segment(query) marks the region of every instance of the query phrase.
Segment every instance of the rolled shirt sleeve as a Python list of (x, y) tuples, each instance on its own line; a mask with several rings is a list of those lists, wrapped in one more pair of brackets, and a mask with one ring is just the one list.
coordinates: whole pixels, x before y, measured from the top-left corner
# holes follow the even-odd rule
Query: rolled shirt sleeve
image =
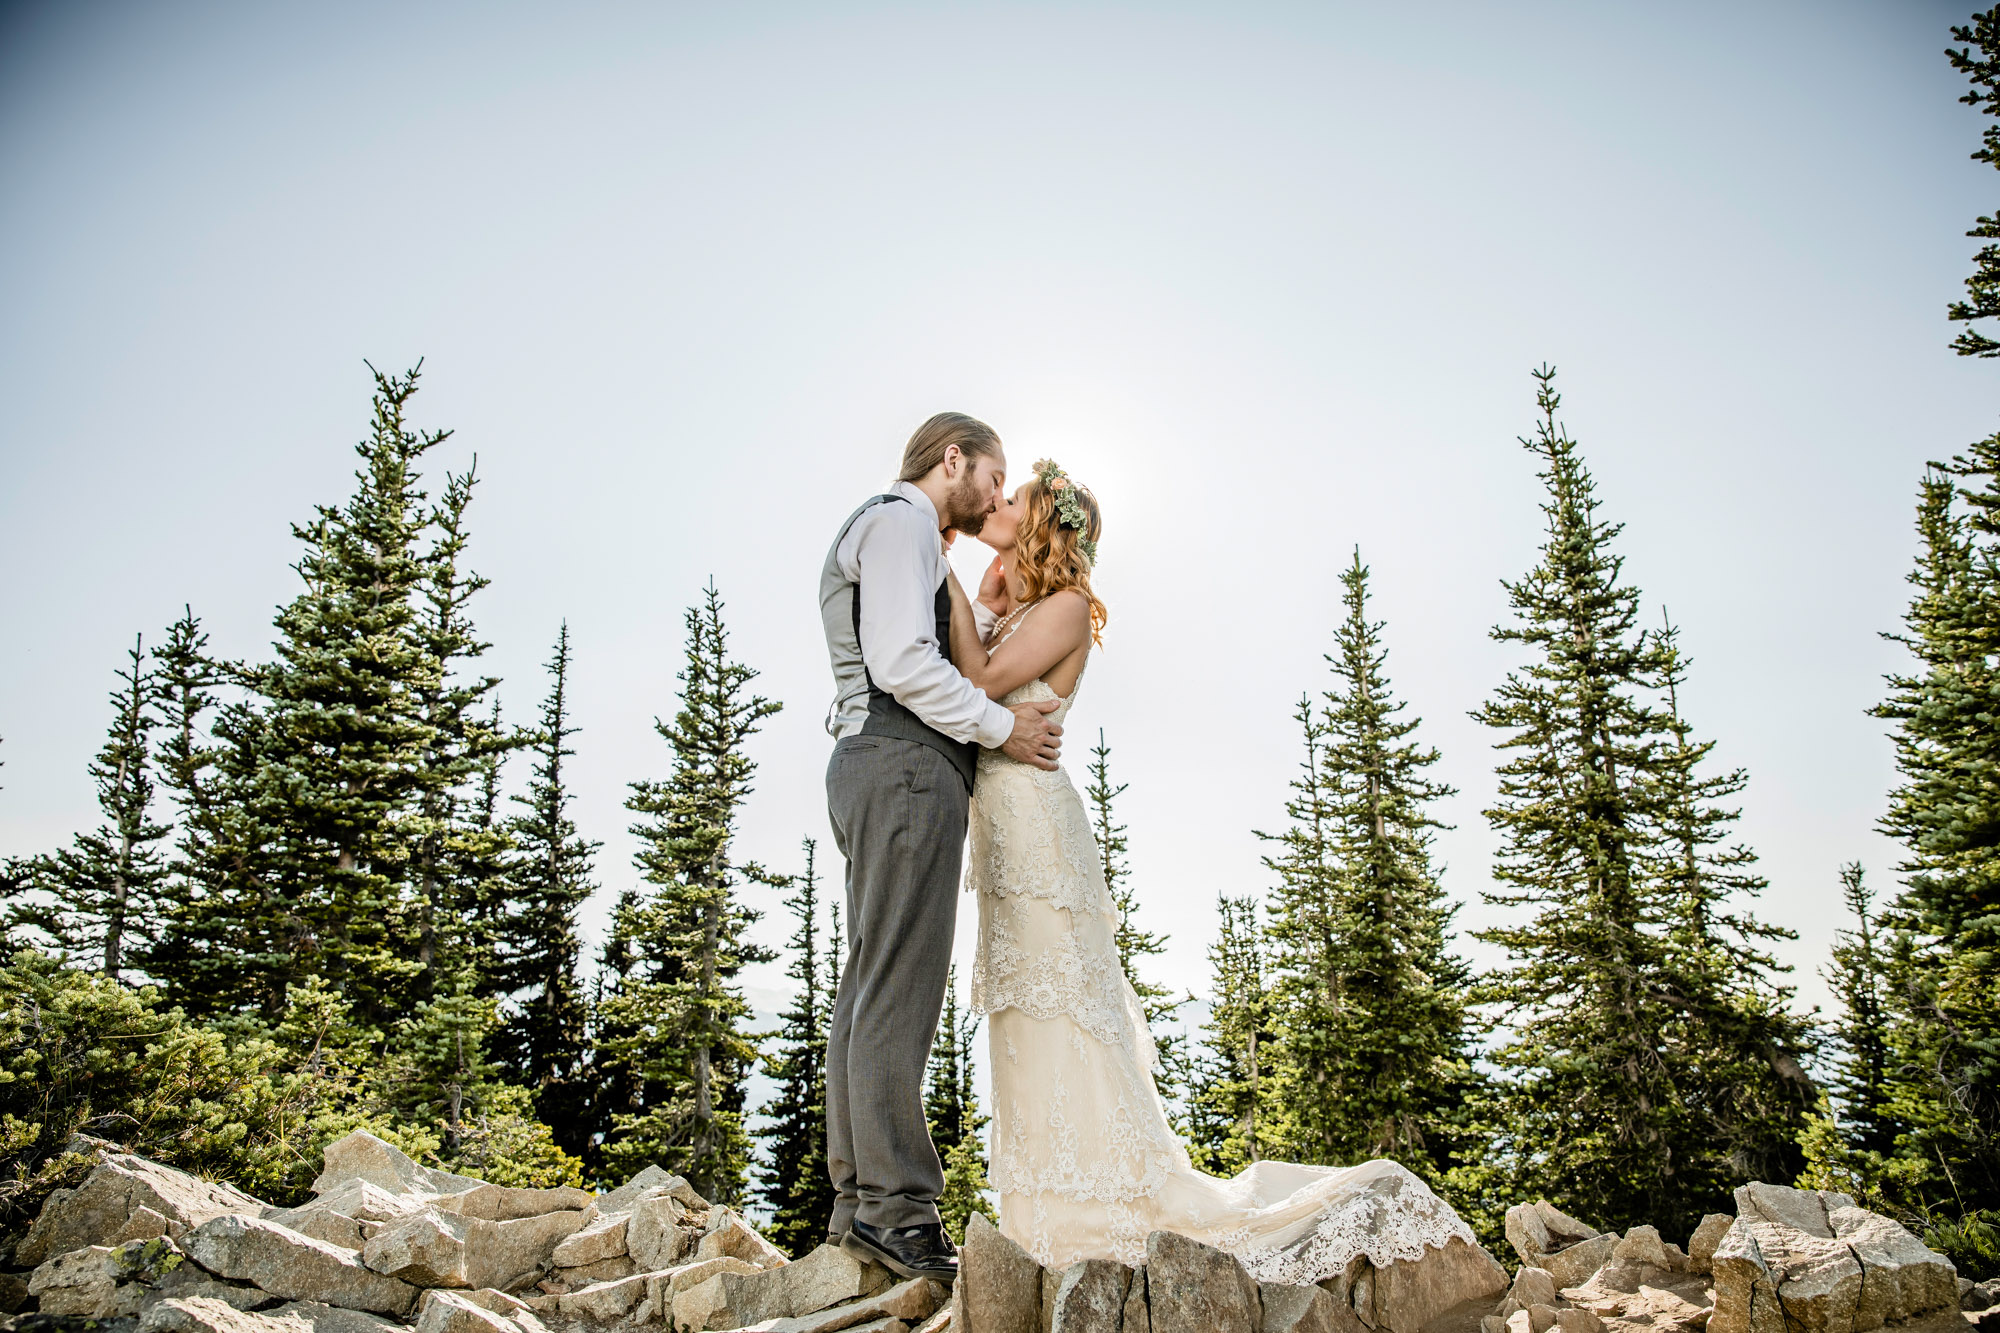
[(928, 506), (883, 504), (868, 512), (856, 526), (850, 557), (855, 567), (848, 572), (860, 589), (859, 639), (863, 660), (873, 681), (933, 729), (954, 740), (998, 748), (1011, 734), (1015, 720), (1010, 710), (993, 701), (954, 667), (937, 637), (934, 602), (943, 571), (941, 550)]

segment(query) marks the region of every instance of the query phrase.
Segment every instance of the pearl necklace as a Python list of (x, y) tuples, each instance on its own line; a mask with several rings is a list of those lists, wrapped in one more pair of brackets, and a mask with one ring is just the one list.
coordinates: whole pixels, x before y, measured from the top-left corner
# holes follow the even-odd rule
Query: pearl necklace
[(1040, 599), (1036, 601), (1023, 604), (1012, 609), (995, 624), (989, 641), (996, 646), (1011, 632), (1011, 627), (1017, 627), (1020, 620)]

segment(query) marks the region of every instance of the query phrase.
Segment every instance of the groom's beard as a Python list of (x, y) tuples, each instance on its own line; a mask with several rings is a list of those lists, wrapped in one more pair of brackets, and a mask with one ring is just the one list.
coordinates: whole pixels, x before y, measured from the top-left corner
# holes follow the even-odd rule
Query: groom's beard
[(948, 492), (946, 499), (946, 525), (969, 537), (976, 537), (983, 528), (989, 511), (988, 499), (982, 496), (974, 474), (977, 469), (968, 469), (961, 481)]

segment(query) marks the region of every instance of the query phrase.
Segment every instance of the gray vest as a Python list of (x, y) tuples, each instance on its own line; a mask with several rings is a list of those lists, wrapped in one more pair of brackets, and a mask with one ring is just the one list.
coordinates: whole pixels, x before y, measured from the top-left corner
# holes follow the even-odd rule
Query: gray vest
[[(862, 658), (859, 635), (861, 588), (842, 574), (837, 563), (838, 550), (856, 520), (869, 509), (883, 503), (909, 503), (901, 496), (884, 494), (869, 499), (849, 517), (834, 540), (823, 568), (820, 593), (823, 624), (836, 681), (837, 695), (828, 717), (828, 731), (839, 736), (857, 734), (901, 739), (925, 745), (946, 756), (971, 790), (979, 747), (977, 742), (956, 742), (928, 725), (873, 681)], [(941, 583), (935, 593), (936, 641), (948, 651), (950, 643), (950, 602), (948, 589)]]

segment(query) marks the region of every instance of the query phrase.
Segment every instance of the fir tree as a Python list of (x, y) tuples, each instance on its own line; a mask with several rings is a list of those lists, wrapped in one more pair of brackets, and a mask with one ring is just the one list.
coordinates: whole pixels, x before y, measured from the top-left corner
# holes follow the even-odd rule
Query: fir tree
[(1656, 843), (1647, 855), (1652, 875), (1671, 900), (1669, 984), (1682, 1012), (1671, 1045), (1677, 1092), (1690, 1121), (1682, 1130), (1681, 1187), (1712, 1197), (1726, 1196), (1741, 1179), (1791, 1180), (1803, 1165), (1797, 1141), (1818, 1096), (1799, 1059), (1812, 1040), (1807, 1023), (1790, 1010), (1792, 991), (1777, 979), (1786, 969), (1763, 947), (1766, 941), (1796, 939), (1795, 932), (1757, 920), (1746, 904), (1766, 887), (1752, 848), (1726, 842), (1741, 811), (1720, 804), (1740, 794), (1749, 782), (1744, 770), (1708, 773), (1702, 768), (1716, 743), (1696, 740), (1680, 706), (1688, 665), (1675, 627), (1667, 620), (1658, 636), (1668, 736), (1658, 752), (1659, 807)]
[(531, 744), (535, 765), (527, 793), (513, 798), (523, 811), (507, 823), (514, 850), (505, 881), (508, 892), (493, 908), (490, 983), (510, 1000), (507, 1015), (492, 1039), (494, 1058), (510, 1079), (533, 1090), (537, 1114), (555, 1129), (558, 1144), (580, 1155), (589, 1144), (588, 1087), (584, 1075), (588, 1014), (579, 976), (581, 947), (577, 918), (595, 888), (593, 862), (600, 843), (582, 838), (569, 812), (573, 797), (564, 761), (575, 755), (568, 742), (579, 731), (571, 722), (567, 685), (571, 654), (566, 622), (561, 628), (548, 668), (551, 682)]
[(1219, 936), (1209, 955), (1213, 976), (1210, 1008), (1188, 1098), (1187, 1130), (1195, 1163), (1214, 1174), (1231, 1175), (1266, 1155), (1267, 1144), (1281, 1133), (1282, 1125), (1274, 1125), (1265, 1105), (1270, 1099), (1267, 1067), (1271, 1011), (1255, 898), (1218, 897)]
[(1090, 781), (1083, 793), (1090, 806), (1094, 837), (1100, 854), (1103, 876), (1119, 917), (1115, 938), (1126, 979), (1139, 999), (1156, 1049), (1155, 1084), (1164, 1101), (1172, 1102), (1186, 1083), (1188, 1071), (1181, 1035), (1170, 1028), (1181, 1008), (1193, 999), (1146, 980), (1139, 971), (1139, 959), (1163, 956), (1170, 937), (1141, 928), (1136, 919), (1138, 897), (1130, 881), (1127, 829), (1116, 817), (1114, 802), (1129, 784), (1112, 784), (1109, 769), (1110, 751), (1101, 728), (1097, 745), (1091, 752)]
[(459, 1150), (479, 1093), (493, 1083), (497, 1070), (487, 1057), (487, 1041), (497, 1022), (497, 998), (479, 993), (477, 973), (467, 965), (430, 999), (417, 1002), (412, 1016), (399, 1023), (395, 1042), (399, 1058), (393, 1100), (405, 1109), (437, 1117), (444, 1153), (454, 1156)]
[(1917, 660), (1916, 670), (1889, 677), (1891, 695), (1873, 714), (1893, 721), (1899, 781), (1881, 828), (1905, 845), (1904, 886), (1885, 917), (1893, 936), (1892, 1112), (1902, 1127), (1896, 1153), (1926, 1173), (1901, 1206), (1914, 1209), (1949, 1201), (1958, 1209), (2000, 1208), (2000, 833), (2000, 733), (1989, 705), (2000, 684), (2000, 434), (1926, 475), (1917, 517), (1922, 549), (1910, 579), (1915, 589), (1899, 640)]
[(416, 775), (415, 811), (403, 830), (411, 845), (415, 961), (420, 968), (411, 993), (428, 997), (440, 988), (440, 979), (484, 962), (489, 953), (475, 937), (474, 919), (482, 902), (496, 896), (487, 883), (501, 874), (509, 839), (494, 815), (499, 761), (525, 739), (508, 735), (497, 723), (497, 677), (463, 674), (490, 647), (477, 637), (468, 615), (469, 601), (491, 581), (462, 567), (469, 536), (465, 518), (476, 484), (476, 462), (463, 475), (446, 472), (443, 494), (431, 514), (412, 631), (423, 657), (411, 684), (425, 739)]
[[(768, 1123), (756, 1133), (767, 1143), (766, 1162), (760, 1173), (758, 1194), (772, 1216), (764, 1235), (797, 1258), (823, 1241), (830, 1224), (833, 1200), (827, 1159), (824, 1062), (832, 994), (822, 988), (830, 958), (820, 948), (819, 898), (815, 840), (803, 839), (805, 869), (793, 882), (794, 891), (786, 905), (798, 920), (787, 974), (799, 984), (791, 1007), (783, 1013), (777, 1053), (766, 1064), (778, 1088), (762, 1112)], [(828, 955), (839, 951), (837, 937)]]
[(109, 977), (120, 980), (133, 955), (143, 956), (157, 929), (157, 895), (168, 869), (160, 845), (171, 830), (154, 816), (154, 702), (160, 684), (140, 638), (136, 638), (110, 697), (114, 716), (105, 745), (90, 767), (104, 821), (93, 831), (76, 835), (70, 846), (27, 866), (25, 881), (42, 891), (42, 903), (15, 908), (15, 920), (38, 928), (67, 952), (91, 959)]
[(1841, 866), (1840, 877), (1844, 901), (1854, 920), (1854, 929), (1836, 933), (1830, 963), (1822, 973), (1840, 1010), (1830, 1030), (1835, 1046), (1835, 1074), (1828, 1084), (1848, 1140), (1855, 1147), (1887, 1156), (1894, 1149), (1898, 1127), (1890, 1109), (1891, 1027), (1888, 957), (1860, 862)]
[(1420, 721), (1404, 717), (1384, 671), (1383, 624), (1368, 617), (1368, 570), (1357, 552), (1341, 576), (1346, 615), (1336, 632), (1336, 652), (1326, 658), (1336, 680), (1316, 708), (1309, 697), (1298, 706), (1306, 753), (1287, 808), (1292, 827), (1271, 838), (1281, 849), (1265, 862), (1280, 878), (1268, 930), (1276, 1044), (1267, 1063), (1286, 1109), (1284, 1152), (1299, 1161), (1334, 1165), (1389, 1155), (1435, 1181), (1447, 1167), (1471, 1062), (1464, 1005), (1465, 967), (1446, 947), (1451, 913), (1430, 862), (1432, 831), (1443, 827), (1428, 811), (1454, 790), (1425, 776), (1440, 754), (1413, 740)]
[(1687, 886), (1660, 875), (1660, 848), (1673, 846), (1674, 783), (1666, 777), (1693, 762), (1674, 742), (1672, 717), (1651, 704), (1674, 668), (1670, 645), (1638, 628), (1638, 591), (1625, 583), (1612, 544), (1622, 529), (1602, 519), (1593, 481), (1574, 442), (1558, 424), (1552, 368), (1536, 371), (1541, 419), (1526, 446), (1541, 461), (1547, 536), (1538, 562), (1523, 580), (1504, 583), (1515, 617), (1492, 634), (1532, 653), (1473, 717), (1503, 734), (1498, 802), (1485, 813), (1501, 840), (1490, 903), (1510, 910), (1510, 921), (1478, 934), (1509, 955), (1478, 996), (1496, 1004), (1512, 1025), (1511, 1038), (1490, 1056), (1502, 1072), (1506, 1137), (1520, 1147), (1513, 1165), (1517, 1195), (1543, 1194), (1575, 1213), (1620, 1228), (1642, 1221), (1683, 1229), (1727, 1200), (1714, 1194), (1713, 1120), (1702, 1108), (1699, 1059), (1685, 1048), (1684, 942), (1672, 934), (1688, 913)]
[(632, 829), (642, 845), (634, 860), (653, 893), (624, 902), (612, 932), (625, 956), (603, 1007), (620, 1034), (606, 1049), (628, 1069), (625, 1111), (613, 1114), (620, 1139), (610, 1154), (618, 1164), (661, 1160), (709, 1199), (734, 1203), (744, 1191), (749, 1146), (743, 1127), (743, 1078), (757, 1054), (740, 1027), (749, 1007), (730, 982), (744, 964), (774, 956), (746, 941), (745, 930), (757, 915), (737, 900), (736, 888), (748, 870), (729, 859), (737, 817), (756, 767), (745, 751), (747, 741), (781, 705), (746, 691), (757, 672), (729, 658), (720, 596), (711, 582), (703, 605), (689, 610), (681, 709), (672, 724), (655, 723), (676, 754), (670, 779), (634, 783), (626, 807), (645, 818)]
[(981, 1135), (990, 1118), (980, 1111), (975, 1080), (973, 1046), (979, 1016), (958, 1004), (955, 967), (949, 969), (945, 1004), (929, 1064), (926, 1092), (926, 1113), (930, 1135), (945, 1167), (945, 1187), (937, 1202), (943, 1225), (954, 1242), (962, 1241), (967, 1220), (974, 1212), (998, 1222), (983, 1196), (987, 1187), (986, 1156)]
[[(2000, 116), (2000, 8), (1975, 14), (1971, 26), (1953, 26), (1951, 37), (1967, 46), (1946, 51), (1953, 68), (1966, 76), (1972, 86), (1959, 100), (1990, 116)], [(1981, 216), (1967, 235), (1987, 242), (1974, 256), (1974, 273), (1965, 282), (1969, 299), (1951, 303), (1948, 313), (1952, 321), (1968, 323), (2000, 316), (2000, 243), (2000, 216)], [(1951, 346), (1959, 355), (1985, 357), (2000, 355), (2000, 343), (1971, 327), (1962, 330)], [(2000, 125), (1988, 124), (1983, 131), (1981, 147), (1970, 157), (2000, 170)]]
[(164, 979), (174, 1000), (195, 1013), (241, 1011), (277, 1017), (292, 984), (317, 974), (346, 995), (363, 1025), (385, 1028), (409, 1012), (413, 980), (424, 968), (412, 944), (409, 881), (418, 803), (435, 739), (420, 691), (436, 687), (439, 671), (418, 630), (416, 602), (428, 578), (422, 543), (430, 519), (416, 466), (448, 433), (412, 433), (405, 417), (418, 382), (416, 370), (394, 377), (376, 372), (371, 433), (358, 446), (357, 490), (343, 507), (321, 506), (313, 523), (293, 527), (305, 550), (296, 567), (305, 589), (278, 613), (275, 661), (226, 669), (247, 696), (219, 708), (212, 728), (205, 825), (191, 844), (189, 908), (174, 922), (160, 953), (173, 961)]

